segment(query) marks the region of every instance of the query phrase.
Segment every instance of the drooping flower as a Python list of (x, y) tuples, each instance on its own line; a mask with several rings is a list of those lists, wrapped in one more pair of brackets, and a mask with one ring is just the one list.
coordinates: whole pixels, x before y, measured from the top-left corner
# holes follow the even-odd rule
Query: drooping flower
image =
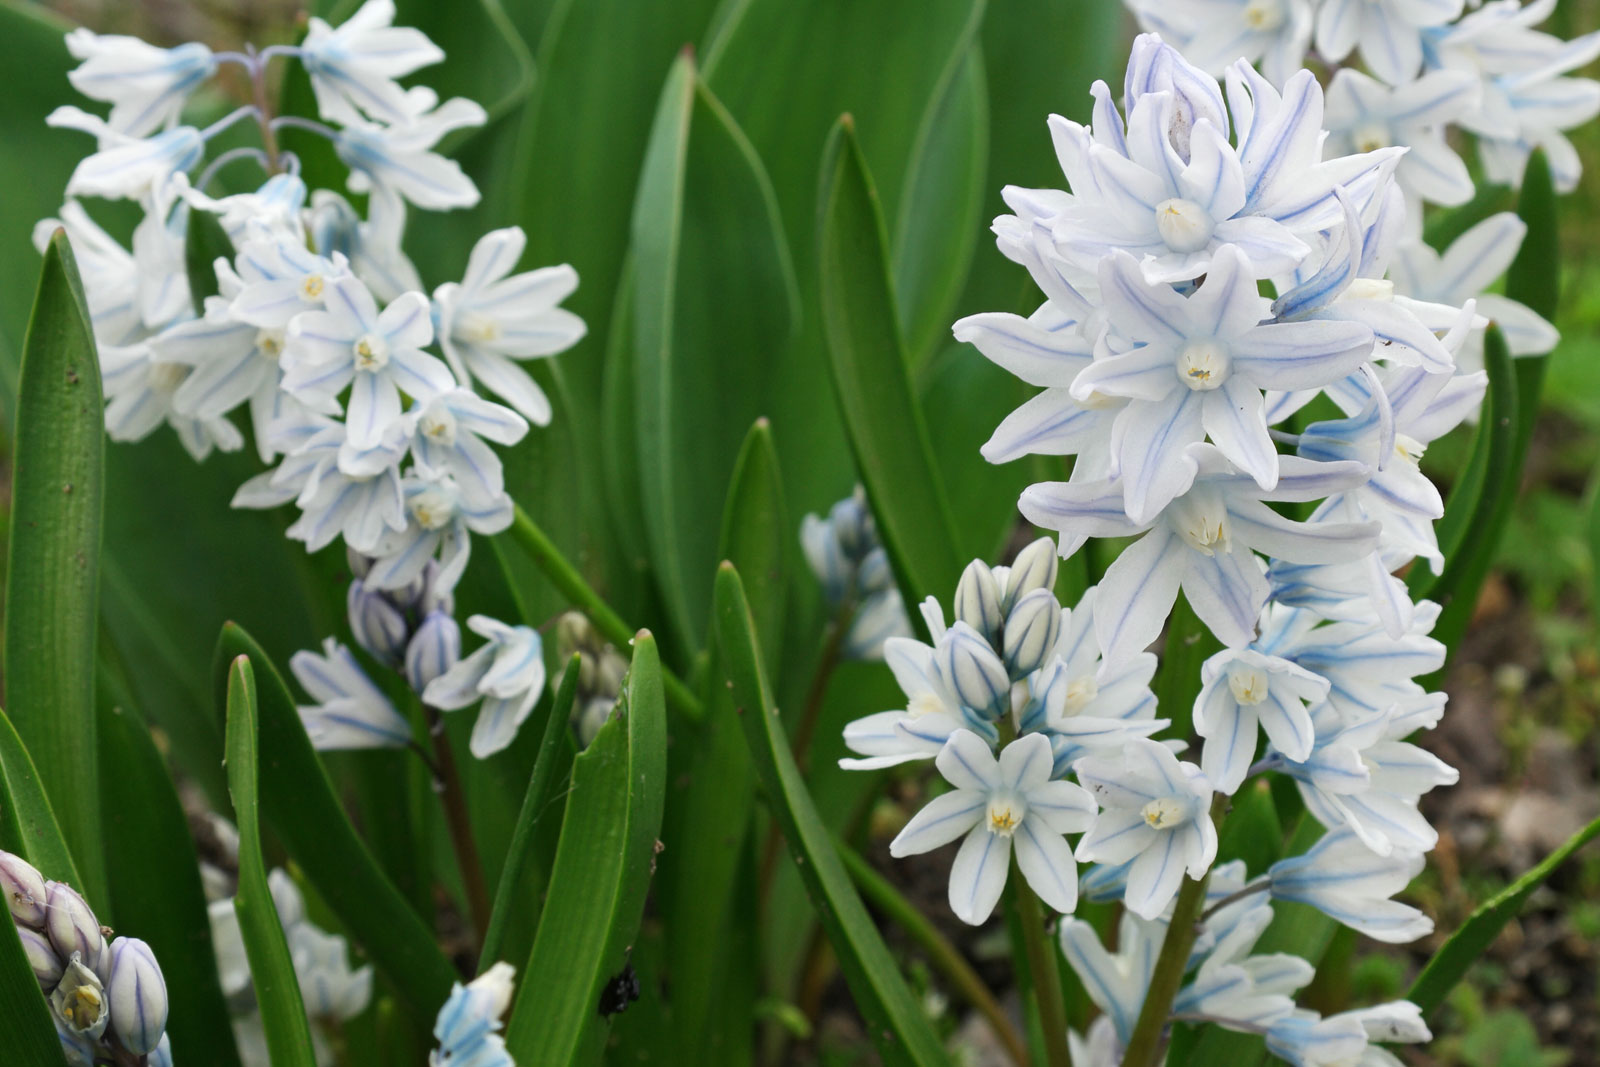
[(1383, 942), (1401, 944), (1426, 936), (1433, 931), (1434, 922), (1418, 909), (1391, 899), (1421, 873), (1424, 863), (1422, 853), (1397, 848), (1385, 857), (1371, 851), (1353, 830), (1341, 826), (1330, 831), (1305, 853), (1276, 862), (1268, 871), (1273, 898), (1309, 905), (1363, 934)]
[(332, 638), (326, 638), (321, 655), (308, 651), (297, 652), (290, 658), (290, 669), (302, 686), (319, 703), (299, 706), (300, 717), (315, 747), (324, 750), (406, 746), (412, 739), (410, 726), (379, 688), (368, 677), (349, 649)]
[(542, 642), (537, 631), (525, 626), (511, 626), (480, 614), (468, 618), (468, 627), (488, 641), (428, 684), (422, 695), (424, 702), (447, 712), (483, 701), (472, 732), (469, 747), (474, 756), (483, 760), (508, 746), (544, 690), (546, 678)]
[(393, 0), (369, 0), (335, 29), (319, 17), (312, 17), (298, 54), (310, 78), (322, 118), (345, 124), (362, 122), (364, 115), (382, 123), (404, 125), (415, 119), (414, 102), (395, 80), (444, 59), (444, 54), (420, 29), (393, 26), (396, 10)]
[(1424, 55), (1423, 40), (1424, 30), (1445, 25), (1461, 15), (1465, 0), (1323, 0), (1317, 14), (1315, 42), (1318, 51), (1327, 61), (1338, 62), (1359, 48), (1362, 59), (1373, 73), (1387, 82), (1398, 85), (1412, 80), (1422, 66)]
[(1290, 760), (1303, 760), (1310, 754), (1315, 734), (1308, 708), (1322, 703), (1330, 689), (1329, 682), (1293, 662), (1246, 649), (1228, 649), (1209, 658), (1202, 667), (1203, 686), (1195, 701), (1193, 717), (1195, 731), (1206, 740), (1201, 752), (1201, 767), (1218, 792), (1233, 794), (1244, 781), (1256, 750), (1258, 728), (1266, 733), (1276, 750)]
[(510, 964), (499, 961), (466, 985), (455, 983), (449, 997), (439, 1011), (434, 1031), (440, 1047), (430, 1054), (429, 1067), (516, 1067), (499, 1033), (502, 1017), (511, 1004), (515, 970)]
[(189, 95), (216, 70), (216, 61), (209, 48), (195, 41), (172, 48), (158, 48), (134, 37), (97, 34), (81, 26), (66, 34), (67, 49), (81, 64), (67, 74), (71, 84), (86, 97), (113, 104), (108, 126), (131, 137), (142, 137), (164, 127), (175, 124)]
[(398, 197), (427, 210), (472, 207), (481, 197), (476, 186), (456, 161), (433, 151), (441, 139), (453, 130), (481, 125), (488, 120), (485, 110), (473, 101), (457, 98), (437, 106), (437, 96), (421, 86), (409, 90), (407, 102), (416, 112), (404, 126), (385, 126), (353, 120), (340, 131), (335, 146), (340, 159), (351, 169), (346, 185), (354, 192)]

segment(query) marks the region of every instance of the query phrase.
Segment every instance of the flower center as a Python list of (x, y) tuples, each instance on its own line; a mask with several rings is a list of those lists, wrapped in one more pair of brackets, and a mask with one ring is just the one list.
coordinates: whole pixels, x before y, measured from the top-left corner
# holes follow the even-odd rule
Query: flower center
[(1169, 507), (1169, 523), (1190, 547), (1208, 557), (1219, 551), (1228, 552), (1230, 545), (1227, 511), (1215, 493), (1202, 490), (1177, 498)]
[(1393, 301), (1394, 294), (1394, 284), (1391, 280), (1381, 279), (1356, 278), (1348, 287), (1343, 295), (1348, 299), (1354, 299), (1385, 302)]
[(1071, 680), (1067, 687), (1062, 712), (1063, 716), (1073, 716), (1078, 714), (1098, 696), (1098, 685), (1094, 675), (1085, 675)]
[(939, 713), (945, 710), (945, 705), (936, 694), (929, 692), (923, 692), (912, 697), (908, 704), (907, 711), (910, 716), (914, 718)]
[(189, 370), (185, 364), (170, 362), (151, 362), (147, 380), (151, 390), (159, 393), (170, 394), (176, 391), (186, 378)]
[(438, 490), (425, 490), (414, 497), (410, 503), (410, 510), (421, 527), (428, 530), (437, 530), (449, 523), (455, 512), (453, 502), (447, 494)]
[(374, 333), (366, 333), (359, 337), (352, 345), (357, 369), (367, 371), (379, 371), (389, 362), (389, 346), (383, 337)]
[(1426, 447), (1423, 443), (1407, 435), (1400, 433), (1395, 434), (1395, 452), (1401, 457), (1414, 465), (1418, 464), (1425, 453)]
[(1232, 364), (1227, 346), (1214, 339), (1190, 342), (1180, 353), (1177, 362), (1177, 370), (1180, 380), (1193, 391), (1209, 391), (1219, 388), (1227, 379)]
[(303, 301), (315, 303), (322, 301), (325, 288), (325, 278), (320, 274), (309, 274), (303, 278), (300, 284), (300, 294)]
[(1170, 829), (1186, 821), (1188, 814), (1187, 807), (1177, 798), (1168, 796), (1154, 799), (1146, 803), (1141, 810), (1141, 814), (1147, 825), (1153, 829), (1162, 830)]
[(988, 807), (988, 827), (991, 833), (1010, 838), (1026, 813), (1026, 807), (1022, 799), (1009, 794), (998, 794), (991, 797)]
[(1156, 222), (1158, 231), (1165, 244), (1174, 252), (1189, 253), (1203, 250), (1211, 241), (1215, 225), (1207, 210), (1194, 201), (1174, 197), (1156, 205)]
[(1121, 401), (1121, 398), (1110, 396), (1095, 390), (1089, 397), (1079, 403), (1080, 407), (1089, 410), (1104, 410), (1112, 407)]
[(492, 342), (500, 337), (501, 332), (499, 323), (495, 319), (472, 313), (466, 313), (457, 318), (454, 333), (465, 341), (479, 343)]
[(429, 408), (420, 421), (419, 429), (424, 436), (438, 445), (449, 447), (455, 444), (457, 436), (457, 424), (455, 418), (446, 408)]
[(1245, 23), (1256, 31), (1269, 32), (1278, 28), (1283, 22), (1283, 12), (1280, 0), (1249, 0), (1244, 9), (1243, 15)]
[(257, 351), (263, 356), (274, 361), (280, 359), (284, 346), (284, 331), (275, 329), (263, 329), (258, 332), (255, 343)]
[(1370, 124), (1357, 128), (1352, 135), (1352, 141), (1357, 152), (1363, 153), (1375, 151), (1393, 144), (1393, 139), (1389, 130), (1381, 124)]
[(80, 1030), (87, 1030), (97, 1022), (101, 1011), (102, 1000), (100, 994), (92, 985), (85, 984), (77, 987), (64, 1001), (60, 1006), (62, 1012), (73, 1026)]
[(1243, 706), (1256, 706), (1266, 700), (1269, 692), (1269, 681), (1266, 672), (1256, 667), (1244, 665), (1235, 665), (1229, 671), (1229, 687), (1236, 702)]

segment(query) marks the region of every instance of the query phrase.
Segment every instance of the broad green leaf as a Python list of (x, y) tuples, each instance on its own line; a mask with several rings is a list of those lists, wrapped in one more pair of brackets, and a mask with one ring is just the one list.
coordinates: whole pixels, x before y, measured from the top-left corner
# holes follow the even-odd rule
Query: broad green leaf
[[(552, 794), (557, 784), (565, 780), (573, 758), (570, 724), (580, 670), (579, 659), (575, 656), (562, 676), (546, 722), (538, 753), (497, 887), (489, 925), (480, 956), (485, 966), (501, 960), (524, 957), (529, 945), (514, 945), (506, 939), (515, 912), (533, 911), (536, 919), (538, 894), (530, 898), (519, 896), (519, 889), (526, 888), (537, 826), (551, 809)], [(548, 870), (538, 872), (543, 883)]]
[(314, 1067), (316, 1060), (312, 1047), (309, 1024), (285, 934), (267, 882), (267, 868), (262, 854), (258, 799), (259, 775), (255, 684), (249, 656), (241, 654), (231, 661), (227, 675), (226, 728), (227, 768), (239, 843), (239, 878), (234, 904), (273, 1067)]
[[(758, 982), (757, 972), (740, 973), (739, 966), (752, 961), (727, 951), (745, 933), (733, 925), (740, 915), (735, 896), (753, 874), (752, 823), (754, 774), (727, 688), (708, 685), (708, 716), (686, 737), (680, 732), (672, 754), (684, 773), (673, 773), (660, 873), (676, 1047), (686, 1056), (699, 1055), (711, 1061), (733, 1062), (734, 1050), (749, 1044), (751, 1019), (730, 1017), (724, 1005), (731, 995)], [(738, 459), (723, 514), (719, 554), (752, 577), (752, 609), (776, 639), (782, 631), (786, 578), (784, 562), (791, 531), (784, 508), (783, 487), (769, 425), (760, 419), (749, 431)], [(718, 677), (716, 650), (708, 677)]]
[(102, 394), (97, 353), (74, 257), (65, 236), (58, 231), (47, 248), (24, 349), (12, 467), (10, 537), (6, 578), (4, 660), (6, 707), (39, 772), (83, 881), (79, 887), (91, 901), (106, 898), (97, 796), (94, 688), (104, 449)]
[(751, 755), (771, 809), (780, 826), (866, 1026), (885, 1064), (936, 1065), (950, 1062), (917, 999), (912, 994), (855, 889), (808, 794), (773, 702), (751, 613), (738, 572), (728, 563), (719, 568), (716, 586), (716, 611), (720, 654)]
[(886, 240), (877, 196), (849, 119), (840, 121), (825, 153), (819, 211), (819, 256), (822, 314), (838, 405), (879, 530), (907, 605), (954, 588), (962, 567), (953, 520), (939, 471), (932, 458), (927, 427), (911, 383), (886, 256)]
[(1480, 906), (1427, 963), (1405, 997), (1428, 1013), (1442, 1003), (1446, 995), (1488, 948), (1502, 929), (1518, 915), (1530, 896), (1571, 855), (1600, 834), (1600, 818), (1580, 830), (1510, 886)]
[(35, 221), (56, 215), (63, 203), (65, 185), (74, 167), (92, 148), (92, 140), (75, 131), (46, 127), (43, 119), (56, 107), (71, 100), (72, 91), (65, 74), (75, 63), (65, 48), (65, 35), (72, 25), (40, 4), (0, 0), (0, 69), (27, 73), (9, 80), (4, 109), (0, 109), (0, 187), (6, 190), (4, 211), (0, 213), (0, 245), (7, 253), (0, 257), (0, 415), (7, 423), (14, 415), (24, 329), (38, 278), (38, 259), (29, 252)]
[(430, 1018), (446, 998), (457, 974), (439, 950), (434, 935), (383, 873), (345, 815), (301, 723), (295, 703), (277, 670), (251, 636), (232, 623), (223, 628), (213, 662), (219, 691), (229, 666), (239, 655), (248, 655), (260, 680), (258, 714), (260, 764), (271, 769), (260, 781), (260, 811), (267, 826), (357, 943), (417, 1013)]
[(1522, 458), (1517, 445), (1521, 436), (1518, 376), (1502, 333), (1492, 324), (1485, 339), (1485, 361), (1489, 377), (1489, 386), (1470, 465), (1448, 503), (1440, 531), (1441, 547), (1447, 555), (1444, 570), (1430, 585), (1422, 578), (1412, 587), (1414, 595), (1423, 594), (1443, 605), (1432, 636), (1454, 652), (1470, 621), (1480, 588), (1488, 573), (1518, 491)]
[(643, 630), (634, 638), (633, 661), (624, 689), (624, 701), (573, 764), (571, 790), (538, 932), (524, 969), (506, 1032), (507, 1047), (516, 1062), (557, 1066), (599, 1062), (609, 1022), (598, 1010), (602, 988), (628, 963), (628, 949), (637, 934), (655, 861), (655, 850), (662, 817), (666, 771), (665, 707), (657, 643)]
[(788, 340), (798, 298), (773, 196), (760, 162), (725, 110), (697, 79), (691, 57), (683, 56), (670, 71), (650, 140), (633, 215), (634, 395), (645, 531), (654, 569), (680, 648), (698, 640), (710, 622), (710, 591), (705, 580), (716, 560), (716, 527), (706, 519), (720, 510), (747, 426), (770, 409), (778, 386), (770, 351)]
[[(0, 709), (0, 847), (24, 857), (48, 878), (78, 887), (82, 885), (71, 853), (63, 836), (32, 759), (5, 712)], [(105, 904), (104, 896), (91, 902), (91, 907)]]
[(234, 248), (216, 215), (204, 210), (192, 209), (188, 211), (185, 235), (185, 265), (192, 305), (196, 316), (205, 316), (205, 299), (218, 294), (219, 284), (214, 264), (218, 258), (233, 259)]
[(171, 998), (167, 1032), (175, 1050), (205, 1050), (208, 1062), (223, 1067), (239, 1064), (227, 1005), (220, 985), (198, 861), (185, 813), (163, 759), (146, 727), (133, 712), (102, 701), (99, 723), (102, 816), (112, 906), (119, 930), (149, 943), (161, 965), (168, 988), (179, 992)]
[(63, 1067), (65, 1059), (46, 1000), (26, 956), (15, 925), (9, 922), (0, 923), (0, 1034), (5, 1034), (6, 1056), (11, 1062), (46, 1067)]

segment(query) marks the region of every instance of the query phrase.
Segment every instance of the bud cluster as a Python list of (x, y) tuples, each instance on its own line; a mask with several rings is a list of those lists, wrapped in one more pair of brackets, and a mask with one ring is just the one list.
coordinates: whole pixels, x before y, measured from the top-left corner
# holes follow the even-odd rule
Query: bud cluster
[(129, 1055), (153, 1067), (171, 1067), (171, 1052), (165, 1033), (168, 1010), (167, 990), (162, 972), (149, 945), (133, 937), (114, 937), (110, 929), (102, 926), (82, 896), (70, 886), (46, 879), (23, 858), (0, 850), (0, 887), (26, 956), (48, 1002), (67, 1062), (73, 1067), (90, 1067), (109, 1058), (123, 1063)]
[(846, 659), (873, 660), (882, 658), (884, 642), (891, 637), (910, 636), (911, 630), (904, 604), (862, 488), (858, 485), (851, 495), (833, 504), (826, 519), (810, 513), (803, 518), (799, 537), (808, 563), (821, 585), (826, 598), (836, 613), (849, 613), (848, 627), (842, 639), (841, 653)]
[(580, 612), (570, 611), (559, 616), (556, 625), (557, 660), (565, 664), (574, 655), (580, 656), (576, 695), (572, 715), (572, 725), (580, 748), (586, 748), (617, 704), (630, 662), (616, 647), (605, 641), (589, 619)]

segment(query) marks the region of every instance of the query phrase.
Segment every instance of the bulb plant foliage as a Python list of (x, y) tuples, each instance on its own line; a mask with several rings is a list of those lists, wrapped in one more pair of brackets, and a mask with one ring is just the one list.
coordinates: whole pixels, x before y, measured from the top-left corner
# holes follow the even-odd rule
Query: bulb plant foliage
[[(1295, 999), (1317, 973), (1321, 950), (1268, 934), (1307, 909), (1378, 942), (1405, 944), (1434, 934), (1434, 921), (1402, 898), (1439, 839), (1419, 803), (1459, 775), (1418, 741), (1448, 713), (1438, 677), (1459, 632), (1428, 589), (1465, 595), (1452, 563), (1495, 529), (1470, 498), (1453, 528), (1425, 450), (1463, 424), (1494, 448), (1501, 350), (1535, 365), (1560, 338), (1546, 315), (1497, 288), (1529, 230), (1528, 212), (1463, 211), (1495, 183), (1572, 191), (1582, 175), (1568, 132), (1600, 113), (1600, 85), (1573, 73), (1600, 55), (1600, 32), (1568, 40), (1540, 30), (1556, 0), (1242, 0), (1126, 1), (1139, 23), (1120, 91), (1094, 80), (1082, 121), (1048, 116), (1058, 187), (1004, 186), (995, 245), (1032, 280), (1030, 311), (978, 310), (953, 322), (955, 360), (989, 362), (1035, 391), (980, 446), (989, 481), (1027, 470), (1003, 565), (973, 559), (950, 588), (924, 589), (906, 542), (944, 519), (900, 513), (850, 424), (857, 460), (793, 527), (778, 488), (761, 486), (765, 422), (752, 432), (734, 470), (721, 548), (752, 578), (791, 592), (794, 610), (754, 612), (772, 670), (815, 665), (807, 685), (778, 681), (802, 801), (758, 749), (753, 773), (720, 686), (732, 652), (680, 631), (662, 645), (669, 670), (643, 678), (639, 643), (590, 580), (616, 561), (565, 556), (507, 489), (552, 434), (643, 434), (626, 405), (652, 380), (607, 366), (600, 414), (571, 403), (566, 375), (590, 326), (565, 304), (580, 285), (570, 264), (526, 265), (529, 232), (506, 224), (462, 245), (459, 278), (409, 254), (414, 213), (476, 209), (474, 223), (507, 221), (452, 153), (480, 126), (479, 147), (507, 129), (476, 100), (441, 96), (416, 76), (447, 57), (388, 0), (369, 0), (341, 21), (311, 16), (299, 41), (236, 53), (72, 30), (70, 85), (107, 112), (58, 106), (48, 125), (94, 138), (33, 240), (42, 253), (65, 232), (97, 354), (106, 436), (120, 444), (171, 430), (196, 463), (222, 451), (250, 457), (231, 507), (271, 512), (305, 566), (337, 574), (342, 624), (286, 657), (293, 712), (274, 721), (261, 662), (262, 745), (286, 729), (375, 823), (357, 822), (391, 885), (462, 974), (417, 1004), (351, 919), (348, 900), (288, 862), (267, 880), (290, 967), (273, 973), (235, 908), (239, 839), (218, 804), (199, 877), (230, 1049), (184, 1048), (167, 1025), (187, 1012), (148, 943), (103, 929), (81, 892), (0, 851), (0, 888), (69, 1065), (373, 1063), (358, 1035), (382, 1031), (388, 1061), (471, 1067), (599, 1062), (607, 1033), (691, 1059), (783, 1047), (725, 968), (785, 892), (779, 835), (810, 823), (756, 814), (761, 803), (824, 814), (878, 904), (897, 891), (869, 868), (911, 856), (946, 873), (948, 912), (972, 927), (1004, 915), (1040, 1037), (1012, 1057), (1055, 1067), (1178, 1064), (1220, 1030), (1297, 1067), (1398, 1064), (1392, 1045), (1430, 1040), (1429, 1003), (1398, 1000), (1319, 1015)], [(728, 145), (776, 209), (757, 151), (713, 94), (719, 51), (694, 91), (687, 174)], [(871, 805), (888, 784), (923, 799), (887, 841), (853, 832), (843, 812)], [(957, 952), (923, 915), (907, 929), (980, 1012)], [(645, 691), (664, 685), (673, 753), (642, 753)], [(1229, 846), (1228, 822), (1271, 806), (1271, 848)], [(607, 346), (649, 348), (644, 296), (611, 324)], [(798, 968), (805, 921), (769, 921), (771, 961)], [(615, 759), (644, 770), (598, 802), (581, 787)], [(525, 608), (526, 563), (570, 611), (546, 618)], [(592, 890), (594, 930), (539, 921)], [(1089, 1002), (1069, 1033), (1056, 949)], [(827, 378), (826, 353), (797, 344), (785, 356), (807, 378)], [(287, 981), (310, 1025), (286, 1032), (273, 999)], [(304, 79), (316, 117), (279, 107), (287, 78)], [(890, 1028), (874, 1036), (889, 1063), (922, 1056)], [(218, 85), (244, 83), (253, 102), (213, 115)], [(786, 447), (834, 425), (815, 411), (811, 425), (772, 428)], [(607, 492), (643, 491), (606, 452)], [(521, 805), (485, 835), (493, 790)], [(17, 792), (21, 763), (0, 750), (0, 783)], [(626, 599), (651, 619), (681, 617), (642, 594)], [(821, 876), (806, 885), (824, 910), (841, 889)], [(726, 855), (707, 829), (712, 808), (724, 815)], [(1424, 239), (1438, 218), (1453, 222), (1442, 249)], [(632, 1030), (613, 1023), (622, 1010), (652, 1012)], [(659, 119), (643, 174), (661, 167)], [(595, 210), (575, 186), (562, 212)], [(764, 558), (752, 529), (783, 543)], [(620, 572), (652, 582), (644, 559)], [(788, 583), (784, 554), (808, 567)]]

